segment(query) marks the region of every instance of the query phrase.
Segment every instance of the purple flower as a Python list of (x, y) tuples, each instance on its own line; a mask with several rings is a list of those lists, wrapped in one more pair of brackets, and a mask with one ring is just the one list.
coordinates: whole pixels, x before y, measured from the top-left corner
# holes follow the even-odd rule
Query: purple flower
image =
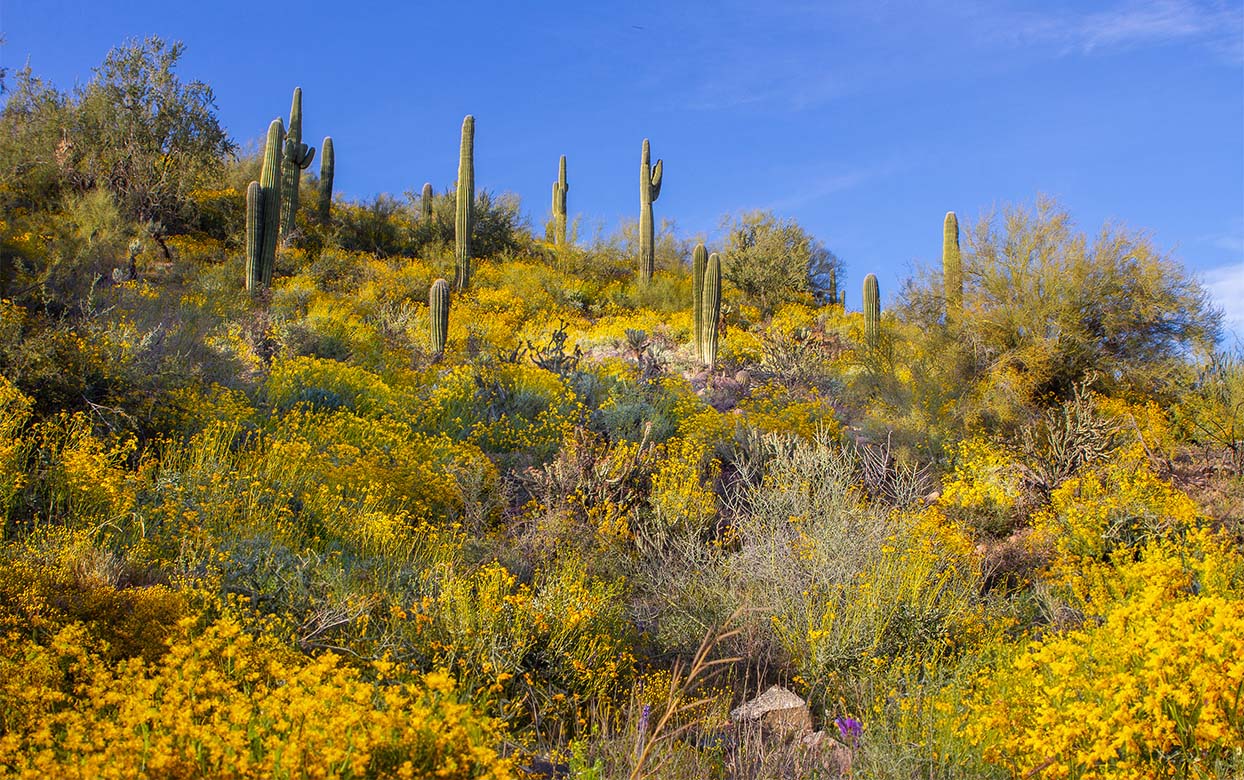
[(642, 707), (639, 724), (639, 732), (642, 737), (646, 733), (648, 725), (651, 709), (651, 705), (646, 704)]
[(861, 721), (849, 716), (845, 716), (834, 719), (834, 724), (838, 729), (844, 741), (852, 747), (857, 746), (861, 735), (863, 726)]

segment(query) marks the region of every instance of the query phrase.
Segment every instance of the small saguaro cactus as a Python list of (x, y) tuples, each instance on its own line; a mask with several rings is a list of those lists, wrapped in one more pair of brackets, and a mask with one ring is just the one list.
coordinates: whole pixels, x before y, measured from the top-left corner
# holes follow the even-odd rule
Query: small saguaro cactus
[(554, 217), (554, 233), (555, 245), (559, 247), (565, 247), (567, 235), (567, 195), (568, 189), (566, 155), (560, 155), (558, 180), (553, 184), (552, 205), (552, 210)]
[(280, 118), (273, 120), (269, 127), (259, 182), (252, 182), (247, 191), (247, 233), (246, 288), (253, 292), (271, 284), (279, 229), (281, 198), (281, 151), (284, 140), (284, 127)]
[(298, 87), (294, 90), (291, 108), (289, 129), (284, 142), (282, 173), (282, 183), (283, 197), (281, 209), (281, 235), (290, 236), (295, 228), (295, 217), (298, 207), (301, 172), (310, 166), (316, 150), (301, 142), (302, 114), (302, 89)]
[(422, 188), (421, 195), (421, 212), (424, 219), (428, 220), (432, 219), (434, 211), (433, 207), (434, 193), (431, 183), (425, 183)]
[(701, 360), (710, 370), (714, 367), (717, 351), (721, 310), (721, 263), (718, 253), (712, 253), (708, 259), (704, 278), (701, 304), (703, 325), (703, 342), (701, 354)]
[(962, 311), (963, 284), (962, 271), (962, 263), (959, 240), (959, 228), (956, 214), (952, 210), (946, 214), (944, 221), (943, 249), (942, 254), (944, 291), (946, 310), (946, 320), (948, 325), (957, 320)]
[(474, 165), (473, 161), (474, 141), (474, 119), (471, 114), (464, 118), (461, 132), (460, 157), (458, 174), (455, 230), (455, 259), (456, 263), (455, 282), (456, 289), (463, 290), (469, 287), (471, 272), (471, 249), (470, 242), (474, 219)]
[(335, 169), (335, 157), (332, 137), (324, 137), (322, 144), (319, 190), (318, 195), (318, 217), (321, 224), (327, 225), (330, 218), (333, 184)]
[(641, 246), (640, 269), (641, 280), (646, 283), (652, 279), (655, 266), (654, 228), (652, 203), (658, 199), (661, 188), (663, 168), (662, 160), (658, 159), (654, 167), (651, 163), (649, 139), (645, 138), (642, 143), (640, 197), (641, 201), (640, 236)]
[(699, 243), (694, 247), (692, 264), (693, 276), (693, 303), (694, 341), (697, 356), (701, 356), (703, 352), (704, 329), (704, 313), (702, 308), (703, 296), (703, 288), (708, 260), (708, 253), (703, 243)]
[(432, 347), (435, 355), (438, 359), (443, 355), (447, 338), (450, 302), (450, 285), (445, 279), (438, 279), (430, 286), (429, 297), (430, 319), (430, 335)]
[(827, 292), (827, 298), (830, 304), (834, 304), (838, 303), (838, 292), (836, 270), (831, 268), (829, 274)]
[(875, 274), (869, 273), (865, 278), (863, 284), (863, 310), (865, 321), (865, 337), (869, 346), (877, 346), (880, 334), (880, 319), (881, 313), (878, 281)]

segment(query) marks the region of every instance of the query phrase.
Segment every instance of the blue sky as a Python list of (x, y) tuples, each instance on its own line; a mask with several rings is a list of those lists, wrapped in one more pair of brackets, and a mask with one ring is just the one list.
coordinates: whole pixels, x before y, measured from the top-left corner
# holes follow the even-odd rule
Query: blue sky
[(108, 50), (129, 37), (155, 35), (187, 43), (179, 75), (213, 85), (222, 122), (238, 142), (257, 141), (273, 117), (287, 115), (292, 87), (303, 86), (306, 141), (334, 136), (337, 188), (353, 199), (453, 183), (463, 115), (476, 115), (477, 187), (518, 193), (534, 224), (543, 225), (559, 154), (569, 157), (569, 211), (583, 217), (585, 235), (637, 215), (639, 142), (648, 136), (667, 173), (656, 216), (674, 218), (680, 235), (715, 237), (722, 215), (763, 207), (797, 220), (846, 261), (852, 291), (869, 271), (877, 273), (888, 297), (915, 266), (938, 261), (942, 215), (952, 209), (966, 222), (1004, 204), (1031, 202), (1039, 192), (1056, 197), (1090, 234), (1107, 220), (1150, 231), (1157, 244), (1203, 275), (1244, 339), (1244, 3), (1203, 0), (860, 2), (513, 2), (195, 3), (82, 0), (0, 0), (1, 65), (31, 67), (63, 89), (87, 80)]

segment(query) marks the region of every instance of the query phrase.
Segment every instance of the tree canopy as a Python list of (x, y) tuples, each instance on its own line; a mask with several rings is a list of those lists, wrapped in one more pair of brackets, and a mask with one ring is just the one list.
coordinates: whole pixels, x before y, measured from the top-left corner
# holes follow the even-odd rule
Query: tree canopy
[(819, 241), (809, 234), (794, 219), (781, 219), (769, 211), (753, 211), (734, 218), (728, 218), (723, 224), (727, 232), (722, 275), (765, 313), (786, 301), (828, 290), (831, 272), (840, 283), (843, 263)]

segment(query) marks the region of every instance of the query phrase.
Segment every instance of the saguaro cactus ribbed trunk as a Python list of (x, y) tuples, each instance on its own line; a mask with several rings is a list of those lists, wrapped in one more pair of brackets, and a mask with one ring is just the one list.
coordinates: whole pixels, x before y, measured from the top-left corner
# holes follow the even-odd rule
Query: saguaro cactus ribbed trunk
[(281, 162), (284, 133), (282, 119), (273, 119), (269, 125), (259, 183), (252, 182), (247, 191), (247, 235), (246, 288), (252, 292), (271, 284), (280, 224), (281, 202)]
[(555, 245), (559, 247), (565, 247), (567, 238), (567, 201), (568, 183), (567, 178), (566, 155), (561, 155), (559, 162), (559, 171), (558, 180), (553, 184), (552, 207), (554, 218), (554, 235)]
[(456, 265), (455, 286), (459, 291), (469, 287), (471, 272), (471, 235), (474, 219), (474, 167), (473, 160), (474, 138), (474, 117), (468, 114), (462, 124), (457, 190), (455, 233), (455, 257)]
[(700, 243), (693, 249), (693, 305), (694, 339), (697, 357), (702, 357), (703, 353), (704, 334), (703, 289), (708, 260), (708, 254), (704, 244)]
[(658, 199), (661, 188), (663, 168), (662, 160), (658, 159), (654, 167), (650, 161), (650, 147), (649, 140), (645, 138), (642, 143), (640, 197), (641, 202), (640, 235), (641, 246), (640, 267), (641, 280), (646, 283), (651, 280), (655, 267), (654, 224), (652, 203)]
[(701, 360), (710, 370), (714, 367), (718, 343), (721, 306), (721, 268), (720, 257), (716, 252), (709, 256), (704, 277), (702, 298), (703, 344)]
[(281, 235), (290, 236), (295, 229), (295, 218), (298, 207), (301, 172), (310, 166), (316, 150), (301, 142), (302, 114), (302, 98), (301, 87), (294, 90), (291, 108), (289, 129), (284, 142), (284, 156), (282, 168), (282, 183), (283, 197), (281, 209)]
[(962, 263), (959, 239), (959, 228), (956, 215), (953, 211), (946, 213), (944, 224), (943, 249), (942, 255), (944, 291), (946, 306), (946, 321), (948, 325), (957, 321), (962, 313), (963, 281), (962, 274)]
[(430, 323), (430, 335), (432, 346), (435, 356), (439, 359), (444, 353), (447, 337), (450, 303), (450, 290), (449, 283), (444, 279), (437, 279), (431, 286), (429, 293)]
[(863, 310), (865, 321), (865, 336), (869, 346), (877, 346), (880, 334), (880, 305), (879, 286), (875, 274), (870, 273), (865, 278), (863, 284)]
[(332, 137), (324, 137), (322, 144), (319, 190), (318, 195), (318, 219), (321, 224), (326, 225), (330, 222), (333, 184), (335, 169), (335, 157)]
[(432, 219), (434, 211), (433, 206), (434, 191), (431, 183), (424, 183), (421, 194), (421, 212), (424, 219), (428, 220)]

